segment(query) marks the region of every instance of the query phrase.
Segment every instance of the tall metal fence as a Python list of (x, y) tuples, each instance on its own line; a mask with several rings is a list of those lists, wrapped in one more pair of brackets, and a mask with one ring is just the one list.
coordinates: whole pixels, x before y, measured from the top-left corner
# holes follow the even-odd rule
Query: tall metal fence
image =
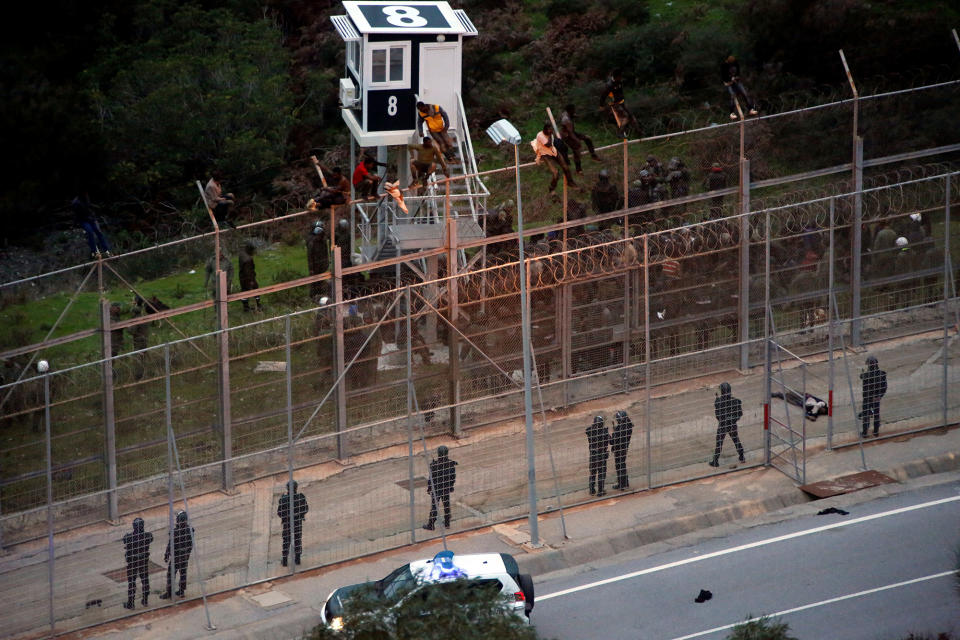
[[(191, 598), (409, 543), (446, 530), (422, 531), (430, 509), (428, 462), (443, 443), (459, 463), (450, 531), (464, 531), (528, 514), (528, 469), (535, 468), (540, 511), (590, 500), (585, 428), (598, 410), (612, 427), (613, 407), (627, 411), (635, 427), (626, 461), (630, 490), (641, 490), (750, 465), (773, 464), (801, 482), (806, 442), (836, 447), (861, 443), (861, 370), (868, 353), (877, 357), (890, 382), (880, 406), (881, 438), (958, 423), (957, 354), (959, 233), (952, 203), (957, 200), (956, 127), (930, 132), (923, 110), (956, 102), (957, 82), (859, 98), (738, 123), (626, 142), (599, 150), (600, 162), (584, 157), (583, 189), (564, 185), (549, 195), (546, 171), (531, 164), (483, 175), (490, 192), (484, 229), (520, 185), (529, 245), (524, 264), (516, 262), (516, 234), (457, 243), (457, 217), (446, 216), (443, 247), (372, 265), (344, 266), (339, 254), (359, 241), (359, 232), (332, 249), (330, 272), (311, 276), (279, 270), (259, 289), (237, 293), (214, 255), (225, 247), (231, 255), (251, 238), (280, 252), (301, 250), (306, 212), (1, 286), (7, 345), (0, 426), (6, 438), (0, 453), (0, 600), (10, 604), (2, 618), (9, 633), (80, 628), (128, 614), (121, 537), (137, 514), (156, 537), (151, 550), (152, 608), (165, 584), (163, 553), (175, 510), (186, 509), (196, 534), (186, 596)], [(311, 506), (305, 523), (303, 565), (281, 566), (278, 502), (292, 473)], [(519, 283), (528, 279), (537, 417), (533, 456), (523, 444)], [(746, 463), (727, 439), (713, 468), (717, 429), (714, 403), (719, 382), (728, 381), (745, 409), (738, 426)], [(173, 309), (152, 308), (133, 318), (115, 312), (117, 296), (174, 300)], [(605, 212), (592, 196), (602, 167), (619, 193), (616, 208)], [(650, 184), (649, 155), (684, 159), (686, 166)], [(35, 326), (32, 305), (51, 304), (62, 311), (53, 326)], [(806, 393), (825, 401), (827, 413), (803, 416)], [(240, 310), (260, 297), (272, 319)], [(160, 291), (147, 276), (167, 274), (175, 269)], [(774, 145), (797, 156), (772, 161)], [(44, 375), (32, 374), (41, 356), (51, 365)], [(852, 139), (836, 129), (858, 120)], [(606, 490), (618, 480), (610, 459)]]
[[(316, 308), (174, 341), (72, 368), (58, 369), (0, 388), (23, 408), (4, 414), (4, 433), (28, 435), (7, 454), (28, 470), (3, 487), (2, 601), (12, 603), (3, 619), (11, 634), (45, 628), (76, 629), (127, 614), (122, 534), (136, 514), (156, 536), (150, 553), (151, 607), (165, 586), (163, 554), (175, 510), (186, 509), (196, 534), (186, 597), (197, 597), (432, 537), (514, 519), (528, 514), (528, 468), (535, 467), (540, 511), (590, 500), (585, 429), (597, 412), (612, 426), (614, 408), (625, 410), (635, 424), (625, 466), (632, 492), (768, 462), (803, 482), (803, 453), (808, 439), (835, 447), (860, 443), (861, 379), (866, 354), (876, 356), (890, 383), (880, 406), (880, 439), (956, 423), (960, 417), (955, 250), (950, 207), (958, 192), (956, 172), (659, 231), (633, 234), (582, 231), (567, 249), (338, 302), (342, 275), (334, 270), (334, 301)], [(537, 413), (534, 456), (524, 447), (522, 413), (519, 278), (529, 279)], [(296, 478), (311, 507), (304, 528), (302, 565), (281, 566), (279, 500), (289, 477)], [(458, 464), (450, 527), (424, 532), (430, 506), (428, 464), (439, 444), (447, 445)], [(744, 406), (738, 429), (746, 462), (728, 440), (712, 468), (717, 434), (714, 399), (720, 381), (728, 381)], [(804, 418), (805, 393), (825, 401), (827, 413)], [(619, 481), (610, 459), (605, 489)], [(96, 452), (78, 462), (77, 451)]]

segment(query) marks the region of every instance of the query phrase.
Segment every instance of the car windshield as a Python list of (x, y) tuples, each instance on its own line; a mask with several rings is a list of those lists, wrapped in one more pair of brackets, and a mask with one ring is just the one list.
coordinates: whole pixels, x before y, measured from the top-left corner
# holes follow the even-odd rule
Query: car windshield
[(392, 572), (380, 581), (380, 590), (386, 598), (391, 599), (406, 588), (412, 586), (414, 578), (410, 570), (409, 565), (405, 565), (397, 569)]

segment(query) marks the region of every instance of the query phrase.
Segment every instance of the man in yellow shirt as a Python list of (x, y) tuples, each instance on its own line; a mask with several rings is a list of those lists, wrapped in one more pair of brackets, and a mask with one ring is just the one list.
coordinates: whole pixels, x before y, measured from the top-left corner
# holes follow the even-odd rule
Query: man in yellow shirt
[(563, 171), (567, 184), (572, 187), (576, 185), (567, 165), (559, 155), (553, 143), (554, 130), (550, 122), (544, 124), (542, 131), (538, 133), (535, 139), (531, 144), (536, 155), (536, 163), (547, 166), (552, 175), (552, 181), (548, 190), (553, 193), (558, 181), (558, 169)]
[[(419, 101), (416, 106), (418, 114), (417, 129), (424, 137), (431, 136), (447, 160), (451, 160), (454, 153), (453, 149), (454, 145), (448, 134), (450, 122), (448, 115), (440, 105), (428, 105)], [(427, 132), (423, 131), (423, 124), (427, 124)]]

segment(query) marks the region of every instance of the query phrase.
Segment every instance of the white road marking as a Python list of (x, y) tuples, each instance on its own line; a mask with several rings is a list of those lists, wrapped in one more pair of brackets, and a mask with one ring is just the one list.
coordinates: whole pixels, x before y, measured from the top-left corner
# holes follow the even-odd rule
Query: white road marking
[(899, 508), (866, 516), (851, 519), (753, 542), (656, 566), (543, 595), (536, 596), (539, 602), (591, 589), (625, 580), (723, 556), (838, 528), (848, 526), (953, 502), (960, 501), (960, 495)]
[[(955, 569), (934, 574), (853, 593), (785, 610), (766, 616), (776, 618), (793, 613), (863, 596), (939, 578), (956, 575)], [(673, 640), (687, 640), (731, 629), (741, 624), (761, 619), (761, 617), (754, 617), (745, 620), (672, 639)]]

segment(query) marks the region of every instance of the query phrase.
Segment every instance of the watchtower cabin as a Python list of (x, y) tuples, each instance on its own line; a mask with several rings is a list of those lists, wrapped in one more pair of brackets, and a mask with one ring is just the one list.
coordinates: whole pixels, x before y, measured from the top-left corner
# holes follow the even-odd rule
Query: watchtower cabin
[[(395, 165), (401, 189), (410, 185), (408, 145), (420, 144), (423, 132), (417, 131), (417, 102), (442, 106), (449, 118), (449, 134), (455, 146), (456, 159), (449, 163), (451, 176), (476, 173), (476, 162), (461, 98), (462, 48), (465, 37), (478, 35), (476, 29), (463, 10), (453, 9), (446, 1), (414, 1), (403, 3), (363, 0), (342, 2), (347, 14), (330, 17), (346, 46), (344, 77), (340, 79), (340, 100), (343, 119), (351, 134), (351, 174), (360, 158), (357, 147), (375, 149), (378, 162)], [(353, 234), (351, 251), (354, 264), (388, 258), (403, 253), (443, 246), (445, 237), (444, 210), (445, 187), (430, 184), (437, 176), (444, 177), (439, 168), (419, 194), (403, 193), (408, 212), (403, 212), (392, 198), (385, 195), (382, 179), (375, 201), (355, 204), (350, 213)], [(457, 219), (457, 240), (467, 240), (483, 236), (476, 213), (489, 193), (480, 180), (475, 178), (451, 183), (451, 216)], [(385, 177), (385, 169), (378, 166), (378, 174)]]

